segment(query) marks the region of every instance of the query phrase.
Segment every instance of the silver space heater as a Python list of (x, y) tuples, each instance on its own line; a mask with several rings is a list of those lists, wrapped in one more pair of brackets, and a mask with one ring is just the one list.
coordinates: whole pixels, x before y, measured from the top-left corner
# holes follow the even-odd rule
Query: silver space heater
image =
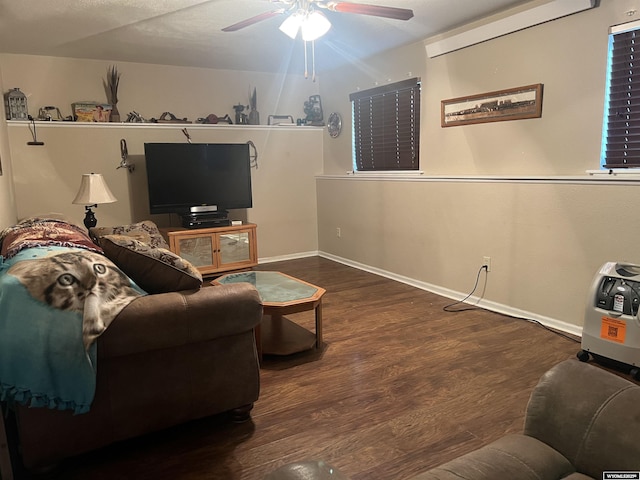
[(577, 355), (578, 359), (587, 362), (592, 355), (596, 362), (613, 364), (612, 366), (626, 370), (633, 378), (640, 380), (640, 320), (637, 315), (640, 304), (640, 265), (611, 262), (607, 262), (600, 269), (592, 281), (588, 296), (580, 350)]

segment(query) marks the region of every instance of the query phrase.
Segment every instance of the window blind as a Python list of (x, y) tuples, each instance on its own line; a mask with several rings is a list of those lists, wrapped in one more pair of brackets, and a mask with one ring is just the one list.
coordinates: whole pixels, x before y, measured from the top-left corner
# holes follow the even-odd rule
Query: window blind
[(357, 171), (407, 170), (418, 170), (419, 166), (420, 102), (420, 93), (421, 87), (419, 77), (408, 80), (350, 94), (353, 112), (353, 137), (354, 163)]
[(612, 27), (609, 36), (609, 50), (606, 100), (601, 165), (606, 168), (619, 168), (640, 167), (640, 22), (632, 22), (620, 26)]

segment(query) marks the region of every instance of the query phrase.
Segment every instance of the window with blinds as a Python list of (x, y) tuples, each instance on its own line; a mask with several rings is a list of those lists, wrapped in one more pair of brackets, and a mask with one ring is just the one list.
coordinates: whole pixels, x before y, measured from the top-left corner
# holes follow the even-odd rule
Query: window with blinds
[(609, 46), (605, 105), (601, 159), (601, 167), (606, 168), (623, 168), (640, 167), (640, 20), (611, 27), (609, 33)]
[(351, 94), (349, 99), (352, 103), (354, 169), (359, 171), (419, 170), (420, 103), (421, 86), (419, 77)]

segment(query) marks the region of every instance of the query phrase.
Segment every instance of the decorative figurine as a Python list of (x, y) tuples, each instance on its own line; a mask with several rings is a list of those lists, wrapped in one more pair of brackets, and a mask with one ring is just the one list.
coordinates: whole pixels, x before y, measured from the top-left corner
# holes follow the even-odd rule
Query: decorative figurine
[(320, 95), (311, 95), (308, 101), (305, 101), (304, 106), (304, 111), (306, 115), (307, 115), (305, 119), (306, 125), (319, 126), (323, 126), (323, 114)]
[(26, 95), (18, 88), (14, 88), (5, 94), (5, 100), (6, 120), (29, 120), (27, 101)]
[(247, 107), (243, 106), (245, 105), (237, 104), (239, 105), (234, 105), (233, 107), (235, 111), (235, 116), (236, 124), (241, 125), (245, 125), (249, 123), (247, 114), (242, 113)]
[(252, 93), (249, 98), (250, 108), (248, 119), (250, 125), (260, 125), (259, 113), (257, 110), (257, 103), (256, 88), (254, 88)]
[(112, 106), (111, 110), (110, 119), (111, 122), (120, 122), (121, 118), (117, 108), (118, 98), (118, 91), (120, 76), (121, 75), (118, 71), (116, 66), (111, 66), (107, 71), (107, 76), (106, 80), (103, 80), (103, 84), (107, 100), (108, 103)]

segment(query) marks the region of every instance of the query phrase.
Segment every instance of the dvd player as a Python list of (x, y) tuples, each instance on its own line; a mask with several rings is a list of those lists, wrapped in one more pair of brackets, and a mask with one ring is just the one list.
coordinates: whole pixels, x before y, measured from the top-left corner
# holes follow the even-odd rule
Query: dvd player
[(231, 226), (231, 221), (223, 214), (208, 213), (206, 214), (192, 214), (182, 215), (182, 226), (185, 228), (210, 228), (226, 226)]

